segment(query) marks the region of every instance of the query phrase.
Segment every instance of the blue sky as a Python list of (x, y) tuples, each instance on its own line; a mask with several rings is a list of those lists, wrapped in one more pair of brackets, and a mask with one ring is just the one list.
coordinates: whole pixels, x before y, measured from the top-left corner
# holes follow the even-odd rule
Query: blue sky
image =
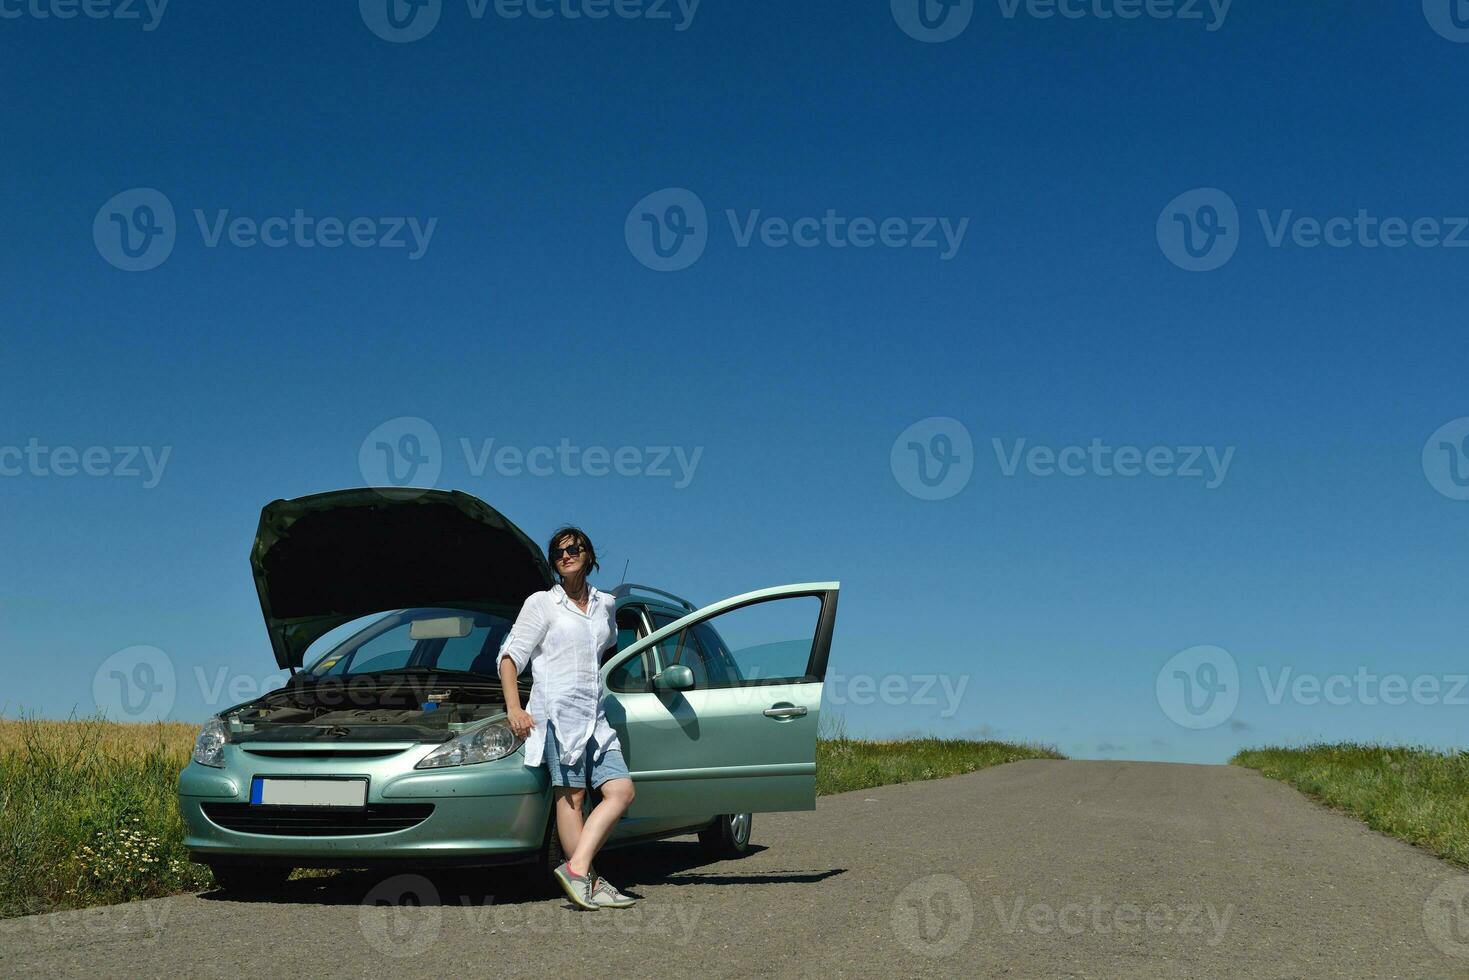
[[(1045, 5), (974, 3), (950, 11), (948, 40), (924, 41), (903, 3), (626, 5), (596, 20), (578, 0), (517, 17), (450, 0), (419, 39), (392, 43), (372, 31), (373, 3), (166, 4), (160, 16), (55, 18), (49, 0), (0, 0), (0, 74), (12, 94), (0, 159), (6, 372), (0, 440), (0, 704), (56, 716), (95, 709), (94, 680), (118, 650), (158, 648), (175, 679), (168, 716), (201, 721), (220, 682), (263, 683), (274, 671), (246, 559), (260, 507), (269, 500), (366, 482), (358, 450), (390, 419), (423, 418), (439, 441), (437, 485), (479, 494), (539, 539), (561, 520), (585, 525), (603, 553), (602, 585), (629, 575), (706, 601), (777, 582), (839, 578), (844, 586), (827, 704), (854, 734), (986, 734), (1051, 742), (1072, 756), (1221, 762), (1239, 745), (1352, 738), (1463, 746), (1469, 740), (1465, 594), (1469, 507), (1452, 476), (1469, 406), (1461, 283), (1467, 121), (1452, 96), (1469, 77), (1469, 51), (1446, 4), (1368, 10), (1243, 0), (1187, 17), (1118, 17), (1115, 0), (1044, 18)], [(629, 448), (625, 476), (556, 462), (547, 476), (474, 462), (488, 439), (497, 447)], [(1421, 684), (1405, 704), (1383, 704), (1371, 679), (1325, 704), (1289, 684), (1363, 674)], [(960, 454), (942, 499), (926, 499), (913, 442), (928, 456)], [(1216, 690), (1230, 710), (1178, 711), (1176, 672)], [(1158, 475), (1118, 476), (1092, 442), (1154, 455)], [(156, 266), (127, 272), (119, 221)], [(678, 247), (671, 271), (657, 271), (652, 228)], [(1333, 218), (1337, 245), (1305, 246)], [(1179, 474), (1195, 446), (1204, 476)], [(887, 699), (861, 686), (893, 675)]]

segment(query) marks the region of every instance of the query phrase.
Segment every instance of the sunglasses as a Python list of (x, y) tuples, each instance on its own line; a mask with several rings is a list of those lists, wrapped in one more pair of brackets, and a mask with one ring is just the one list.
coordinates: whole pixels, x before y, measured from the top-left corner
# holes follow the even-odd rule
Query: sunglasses
[(575, 544), (564, 547), (553, 548), (551, 552), (551, 559), (553, 563), (558, 562), (563, 555), (571, 557), (578, 557), (585, 550), (583, 546), (579, 544)]

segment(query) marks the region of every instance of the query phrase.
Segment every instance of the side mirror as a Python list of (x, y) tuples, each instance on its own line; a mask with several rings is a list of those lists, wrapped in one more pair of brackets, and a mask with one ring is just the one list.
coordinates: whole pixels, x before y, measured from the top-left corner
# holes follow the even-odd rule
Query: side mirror
[(680, 691), (689, 690), (694, 687), (694, 678), (691, 670), (688, 666), (676, 664), (664, 669), (653, 678), (654, 687), (659, 690), (672, 691)]

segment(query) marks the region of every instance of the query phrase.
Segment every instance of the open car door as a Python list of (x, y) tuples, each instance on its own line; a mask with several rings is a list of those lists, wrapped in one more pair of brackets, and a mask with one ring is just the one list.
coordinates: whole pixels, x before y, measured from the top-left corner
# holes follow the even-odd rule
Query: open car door
[(609, 658), (601, 671), (607, 718), (619, 737), (637, 794), (628, 816), (634, 818), (815, 809), (816, 738), (821, 697), (835, 621), (839, 582), (820, 582), (773, 587), (728, 598), (695, 611), (663, 627)]

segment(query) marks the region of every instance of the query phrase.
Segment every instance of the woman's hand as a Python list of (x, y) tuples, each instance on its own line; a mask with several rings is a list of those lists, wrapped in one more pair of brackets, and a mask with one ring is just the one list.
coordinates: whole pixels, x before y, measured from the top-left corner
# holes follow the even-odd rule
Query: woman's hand
[(528, 737), (534, 725), (534, 720), (529, 713), (519, 708), (510, 708), (507, 713), (509, 725), (514, 735), (523, 739)]

